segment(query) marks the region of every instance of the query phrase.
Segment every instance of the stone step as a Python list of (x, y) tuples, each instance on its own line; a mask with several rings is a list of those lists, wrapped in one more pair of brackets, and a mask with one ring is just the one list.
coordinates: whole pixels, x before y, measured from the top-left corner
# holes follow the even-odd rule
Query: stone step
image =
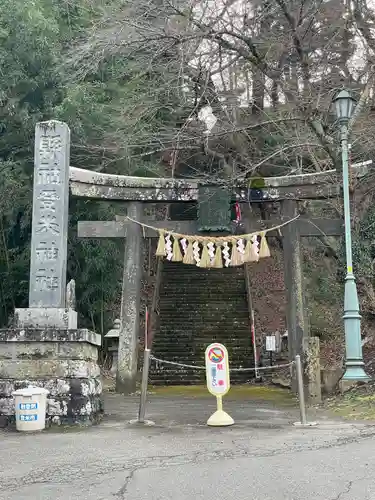
[(213, 290), (195, 288), (187, 289), (176, 287), (175, 289), (167, 290), (161, 290), (159, 296), (162, 299), (175, 299), (180, 298), (184, 296), (189, 299), (212, 300), (226, 300), (230, 298), (233, 299), (240, 299), (247, 303), (247, 296), (245, 291), (241, 289), (231, 289), (227, 288), (224, 290), (219, 289)]
[(168, 347), (168, 351), (163, 356), (175, 356), (186, 357), (191, 353), (201, 351), (203, 354), (206, 346), (215, 341), (219, 341), (228, 346), (228, 350), (232, 353), (240, 352), (248, 350), (252, 350), (252, 346), (250, 337), (246, 343), (244, 338), (244, 343), (233, 344), (230, 338), (221, 337), (209, 338), (211, 337), (206, 337), (198, 342), (190, 341), (192, 342), (182, 341), (179, 343), (174, 345), (167, 341), (166, 339), (158, 341), (154, 340), (153, 345), (153, 351), (162, 352), (163, 349)]
[[(152, 367), (152, 373), (161, 378), (169, 377), (178, 378), (187, 377), (197, 379), (205, 379), (206, 377), (205, 371), (199, 368), (195, 369), (191, 368), (187, 369), (185, 368), (173, 367), (173, 369), (167, 367), (167, 365), (163, 365), (161, 368), (160, 364), (158, 368)], [(247, 379), (252, 378), (252, 371), (242, 372), (231, 372), (230, 376), (231, 380), (238, 378), (245, 378)], [(238, 368), (231, 364), (230, 368)], [(248, 368), (253, 368), (251, 367), (245, 367)]]
[[(237, 325), (244, 324), (249, 325), (248, 313), (245, 311), (237, 315), (237, 311), (233, 310), (231, 315), (228, 315), (228, 311), (221, 313), (218, 309), (217, 311), (207, 312), (195, 311), (196, 316), (190, 311), (177, 311), (161, 312), (159, 316), (161, 325), (163, 319), (163, 321), (169, 320), (174, 322), (177, 326), (181, 327), (184, 319), (184, 326), (189, 323), (196, 324), (207, 324), (207, 326), (218, 325), (218, 326), (225, 325)], [(236, 315), (236, 319), (232, 319), (235, 313)]]
[(178, 337), (182, 341), (186, 339), (193, 341), (202, 338), (226, 338), (232, 339), (233, 337), (236, 339), (246, 339), (250, 334), (250, 328), (243, 327), (236, 329), (231, 328), (215, 329), (216, 328), (209, 329), (205, 327), (198, 327), (198, 335), (196, 328), (179, 329), (171, 329), (168, 327), (158, 330), (157, 334), (159, 338), (170, 338), (174, 339)]
[[(180, 358), (175, 357), (172, 359), (165, 360), (163, 357), (154, 355), (155, 357), (164, 361), (189, 365), (193, 366), (197, 366), (197, 369), (199, 369), (205, 365), (205, 361), (203, 355), (202, 357), (197, 355), (194, 358), (193, 356), (185, 358), (178, 357)], [(251, 362), (244, 364), (239, 357), (236, 358), (229, 356), (229, 360), (231, 368), (252, 368), (253, 363)], [(155, 362), (154, 364), (153, 370), (160, 369), (160, 365), (162, 365), (164, 369), (177, 369), (179, 370), (183, 368), (176, 365), (169, 365)], [(185, 371), (193, 370), (194, 369), (186, 368), (183, 370)], [(251, 353), (248, 353), (248, 357), (252, 358)]]
[(153, 348), (158, 349), (163, 346), (168, 346), (169, 344), (170, 349), (166, 355), (173, 351), (181, 354), (181, 356), (185, 356), (185, 353), (189, 351), (193, 352), (200, 349), (204, 350), (208, 344), (214, 341), (220, 341), (223, 343), (231, 343), (228, 346), (228, 350), (233, 352), (244, 349), (251, 349), (252, 342), (250, 336), (244, 337), (239, 340), (233, 341), (233, 337), (229, 337), (216, 335), (208, 336), (207, 335), (202, 338), (196, 339), (181, 336), (181, 342), (171, 344), (170, 337), (159, 337), (159, 339), (155, 336), (153, 343)]
[[(197, 359), (198, 356), (184, 359), (177, 358), (179, 359), (167, 360), (174, 363), (178, 363), (197, 367), (196, 370), (198, 370), (205, 366), (205, 362), (204, 358)], [(196, 369), (190, 368), (184, 368), (177, 365), (169, 365), (162, 363), (153, 363), (153, 371), (169, 370), (182, 371), (187, 373), (195, 370)], [(236, 359), (229, 357), (230, 367), (236, 369), (249, 369), (253, 367), (253, 363), (249, 363), (248, 365), (244, 365), (238, 358)], [(158, 356), (154, 356), (160, 359), (166, 361), (164, 358)]]
[(225, 305), (229, 307), (233, 304), (248, 309), (248, 304), (244, 297), (239, 296), (236, 294), (225, 296), (216, 296), (206, 297), (197, 293), (194, 294), (194, 297), (185, 294), (185, 300), (181, 299), (180, 294), (184, 293), (182, 292), (176, 291), (173, 295), (160, 297), (159, 304), (174, 306), (177, 304), (185, 305), (196, 304), (200, 304), (201, 306), (206, 308), (215, 306), (216, 305)]
[(175, 299), (185, 297), (188, 299), (213, 300), (220, 300), (225, 301), (229, 299), (240, 299), (247, 303), (247, 296), (244, 290), (238, 289), (230, 289), (228, 288), (224, 290), (219, 289), (215, 290), (201, 289), (197, 288), (185, 289), (176, 287), (176, 289), (167, 291), (161, 290), (159, 296), (160, 298), (165, 299)]
[(187, 312), (193, 308), (198, 311), (206, 313), (211, 311), (215, 313), (219, 310), (225, 309), (226, 310), (237, 313), (237, 312), (241, 313), (241, 311), (245, 313), (249, 311), (248, 305), (242, 301), (235, 301), (231, 302), (231, 298), (229, 296), (227, 300), (219, 301), (217, 300), (203, 303), (199, 301), (195, 300), (191, 300), (187, 297), (183, 303), (180, 299), (160, 300), (159, 303), (159, 309), (165, 308), (168, 311), (173, 311), (177, 309)]
[[(175, 273), (170, 273), (171, 275), (165, 277), (163, 284), (172, 285), (178, 283), (185, 284), (203, 283), (214, 283), (218, 284), (223, 283), (228, 283), (237, 284), (241, 283), (245, 286), (246, 284), (244, 276), (222, 276), (214, 278), (210, 276), (195, 276), (185, 277)], [(168, 281), (165, 280), (168, 278)]]
[[(204, 324), (208, 326), (217, 325), (217, 326), (226, 325), (249, 324), (248, 314), (245, 312), (237, 314), (236, 310), (231, 311), (230, 316), (226, 310), (223, 314), (220, 310), (215, 311), (209, 311), (207, 312), (195, 311), (196, 317), (194, 315), (191, 311), (161, 312), (159, 316), (160, 322), (168, 320), (181, 327), (184, 323), (200, 324)], [(234, 315), (236, 315), (236, 320), (232, 319)]]
[[(179, 378), (178, 374), (173, 374), (168, 372), (166, 373), (153, 373), (152, 376), (153, 378), (152, 385), (157, 386), (163, 386), (170, 385), (168, 386), (189, 385), (206, 385), (206, 380), (205, 375), (201, 375), (200, 377), (194, 377), (189, 374), (182, 374)], [(237, 374), (230, 377), (231, 385), (245, 384), (251, 381), (253, 377), (247, 375)], [(208, 390), (206, 395), (209, 395)]]
[(200, 313), (205, 313), (209, 312), (216, 313), (224, 309), (233, 312), (245, 312), (249, 310), (247, 304), (241, 304), (240, 302), (236, 302), (232, 305), (229, 297), (227, 301), (214, 301), (206, 303), (203, 303), (191, 301), (187, 298), (184, 303), (171, 300), (169, 301), (159, 301), (159, 309), (165, 308), (168, 311), (172, 312), (179, 308), (183, 312), (188, 312), (192, 310), (196, 311)]
[[(162, 366), (164, 367), (155, 369), (153, 367), (151, 372), (153, 381), (150, 383), (154, 383), (158, 379), (167, 378), (181, 381), (181, 385), (185, 385), (185, 383), (192, 383), (191, 380), (203, 380), (205, 383), (206, 377), (205, 370), (199, 369), (181, 369), (181, 370), (174, 366), (172, 369), (166, 368), (166, 364)], [(247, 381), (254, 377), (253, 371), (249, 371), (237, 372), (231, 372), (230, 378), (232, 382), (236, 380), (240, 380)], [(233, 368), (232, 364), (230, 368)]]
[[(214, 339), (208, 338), (210, 339), (205, 339), (199, 344), (192, 344), (182, 343), (172, 347), (171, 344), (167, 342), (159, 342), (161, 343), (154, 342), (152, 347), (154, 355), (163, 359), (167, 359), (166, 356), (171, 357), (176, 357), (180, 359), (186, 359), (198, 355), (203, 359), (205, 350), (209, 344), (217, 341), (227, 346), (231, 356), (242, 360), (242, 355), (247, 352), (252, 352), (252, 347), (250, 341), (247, 344), (234, 346), (230, 341), (230, 339), (226, 339), (220, 338)], [(164, 348), (169, 350), (164, 352)]]
[(174, 270), (169, 272), (163, 272), (164, 276), (170, 277), (172, 281), (180, 280), (181, 281), (197, 281), (202, 280), (215, 282), (226, 281), (231, 281), (244, 280), (245, 274), (243, 273), (239, 273), (235, 274), (231, 273), (195, 273), (197, 272), (181, 273)]
[(215, 268), (202, 268), (195, 265), (188, 265), (181, 263), (177, 263), (168, 261), (164, 261), (164, 267), (163, 271), (167, 272), (171, 270), (177, 271), (182, 274), (185, 273), (190, 273), (194, 272), (199, 273), (210, 273), (214, 274), (227, 273), (238, 273), (243, 272), (243, 267), (238, 266), (232, 267), (233, 266), (220, 268), (219, 269)]
[[(197, 355), (203, 359), (205, 350), (209, 344), (210, 344), (214, 341), (220, 341), (225, 345), (229, 344), (229, 339), (221, 338), (215, 339), (207, 338), (200, 341), (200, 343), (194, 344), (193, 342), (188, 344), (185, 341), (180, 344), (171, 345), (171, 343), (165, 342), (153, 342), (152, 349), (156, 357), (161, 357), (156, 355), (156, 352), (161, 353), (164, 348), (168, 347), (168, 351), (161, 356), (164, 359), (168, 359), (173, 357), (183, 359)], [(252, 351), (250, 339), (248, 343), (241, 345), (240, 344), (234, 345), (232, 344), (228, 345), (228, 350), (232, 356), (241, 356), (243, 352), (248, 352)]]
[(188, 312), (192, 310), (199, 311), (199, 313), (205, 313), (209, 312), (216, 313), (224, 308), (228, 311), (235, 313), (244, 313), (249, 311), (247, 304), (242, 304), (238, 302), (231, 304), (229, 297), (227, 301), (219, 302), (217, 301), (203, 304), (198, 302), (188, 301), (188, 298), (184, 303), (173, 301), (159, 301), (159, 308), (160, 310), (165, 308), (166, 311), (172, 312), (179, 309), (183, 312)]
[[(184, 283), (197, 283), (201, 282), (214, 283), (224, 283), (222, 282), (231, 283), (245, 283), (245, 278), (243, 274), (243, 276), (223, 275), (214, 277), (214, 276), (205, 275), (187, 276), (189, 275), (184, 276), (180, 274), (173, 272), (175, 273), (169, 273), (165, 275), (164, 284), (173, 284), (178, 282), (183, 284)], [(168, 278), (168, 281), (165, 280)]]
[[(220, 304), (224, 304), (228, 306), (232, 304), (248, 308), (248, 304), (244, 293), (238, 294), (237, 293), (225, 295), (217, 294), (209, 296), (193, 291), (190, 294), (176, 290), (173, 294), (160, 295), (159, 302), (167, 305), (184, 304), (188, 305), (191, 304), (199, 304), (203, 307), (208, 307), (211, 305)], [(182, 296), (184, 296), (186, 300), (183, 300)]]
[(187, 301), (183, 303), (171, 300), (169, 301), (159, 301), (159, 310), (165, 309), (167, 311), (172, 312), (178, 309), (182, 312), (186, 313), (193, 310), (200, 314), (200, 313), (204, 313), (211, 312), (215, 314), (219, 311), (225, 310), (234, 313), (244, 314), (249, 311), (248, 305), (238, 302), (231, 303), (229, 297), (228, 300), (220, 302), (216, 301), (215, 302), (203, 303), (185, 300)]
[[(152, 350), (155, 357), (181, 363), (187, 362), (190, 364), (195, 364), (200, 365), (204, 364), (204, 354), (207, 347), (212, 341), (208, 341), (194, 347), (190, 346), (181, 346), (173, 348), (170, 344), (153, 344)], [(238, 346), (234, 349), (233, 346), (229, 346), (229, 355), (231, 362), (240, 366), (249, 365), (251, 366), (253, 362), (252, 357), (253, 350), (250, 344), (242, 346)], [(228, 345), (224, 339), (224, 345)], [(250, 361), (246, 360), (250, 355)], [(163, 350), (168, 348), (167, 353)]]
[(233, 288), (246, 290), (245, 280), (236, 279), (232, 280), (228, 278), (224, 278), (217, 281), (206, 280), (182, 281), (177, 279), (169, 280), (167, 284), (162, 285), (160, 288), (161, 291), (165, 289), (176, 289), (174, 288), (184, 289), (189, 291), (193, 287), (201, 288), (204, 287), (208, 290), (212, 290), (217, 289), (220, 287), (223, 289), (228, 289)]
[[(218, 311), (208, 314), (202, 314), (196, 311), (197, 317), (194, 317), (191, 312), (180, 311), (179, 313), (168, 313), (162, 312), (159, 316), (160, 323), (164, 323), (163, 327), (168, 326), (173, 327), (175, 324), (180, 330), (182, 326), (186, 326), (190, 324), (195, 325), (204, 325), (208, 327), (234, 326), (235, 325), (249, 325), (249, 320), (247, 314), (243, 313), (238, 315), (236, 320), (229, 318), (227, 313), (222, 315)], [(168, 325), (164, 324), (168, 319)], [(237, 313), (233, 310), (233, 314)], [(169, 323), (173, 323), (173, 325)]]
[[(214, 339), (205, 337), (198, 342), (190, 341), (192, 342), (183, 341), (177, 344), (172, 344), (165, 339), (164, 341), (156, 341), (156, 337), (153, 343), (153, 351), (160, 351), (164, 348), (169, 347), (168, 351), (164, 355), (169, 357), (176, 356), (183, 358), (199, 351), (203, 354), (207, 346), (214, 341), (220, 341), (225, 344), (229, 343), (230, 338), (218, 337)], [(243, 343), (232, 344), (233, 342), (228, 345), (228, 351), (233, 353), (252, 350), (251, 338), (247, 339), (243, 339)]]
[(185, 294), (189, 297), (196, 294), (203, 297), (213, 297), (217, 296), (219, 297), (223, 296), (227, 297), (229, 296), (236, 295), (246, 297), (246, 291), (243, 287), (228, 285), (224, 287), (222, 283), (213, 285), (208, 285), (206, 282), (202, 285), (194, 285), (186, 287), (178, 285), (177, 283), (175, 287), (161, 288), (160, 291), (160, 296), (167, 296), (176, 293), (181, 294)]
[(174, 314), (177, 312), (180, 314), (189, 314), (195, 317), (199, 318), (199, 315), (216, 315), (220, 314), (229, 316), (238, 315), (243, 318), (249, 316), (249, 310), (247, 305), (236, 303), (233, 305), (224, 302), (216, 303), (202, 304), (191, 302), (180, 305), (178, 305), (174, 302), (170, 302), (164, 303), (162, 300), (159, 304), (159, 315), (161, 315), (161, 311), (165, 310), (167, 314)]
[(222, 288), (222, 284), (214, 287), (192, 287), (186, 288), (178, 286), (171, 288), (167, 290), (163, 289), (160, 290), (160, 297), (167, 297), (171, 295), (177, 293), (180, 298), (183, 294), (188, 297), (193, 297), (197, 296), (203, 298), (226, 297), (224, 298), (235, 296), (245, 299), (247, 295), (245, 290), (241, 288), (228, 287)]
[[(231, 310), (222, 310), (219, 308), (212, 311), (207, 311), (197, 310), (197, 308), (192, 307), (187, 310), (175, 308), (177, 310), (170, 309), (165, 311), (161, 310), (159, 314), (159, 318), (175, 320), (177, 324), (181, 324), (182, 319), (196, 323), (204, 323), (208, 321), (212, 324), (231, 324), (249, 322), (248, 313), (247, 311), (239, 311), (235, 308)], [(235, 314), (236, 320), (232, 319)]]
[(172, 273), (177, 274), (180, 276), (194, 277), (197, 276), (208, 276), (217, 279), (223, 276), (244, 276), (244, 268), (242, 267), (235, 268), (231, 267), (228, 268), (226, 267), (220, 269), (204, 268), (200, 268), (194, 265), (190, 266), (175, 266), (168, 264), (163, 268), (163, 274), (168, 274)]
[[(163, 354), (161, 348), (165, 348), (167, 346), (159, 345), (153, 345), (153, 355), (160, 359), (164, 359), (175, 362), (201, 365), (204, 364), (204, 354), (209, 343), (205, 343), (201, 346), (197, 346), (196, 349), (190, 349), (182, 347), (180, 350), (174, 349), (169, 349), (167, 353)], [(251, 356), (253, 351), (249, 345), (241, 348), (239, 347), (236, 349), (231, 348), (229, 354), (231, 362), (240, 366), (245, 366), (243, 355)], [(252, 357), (250, 363), (246, 361), (246, 365), (252, 365)]]
[(202, 331), (202, 335), (200, 337), (195, 334), (195, 332), (191, 332), (181, 331), (176, 334), (172, 332), (164, 331), (166, 332), (157, 332), (154, 338), (155, 345), (160, 345), (163, 343), (170, 345), (172, 339), (175, 343), (178, 338), (178, 347), (182, 346), (187, 343), (191, 345), (200, 345), (210, 343), (214, 341), (230, 342), (231, 346), (241, 345), (251, 338), (250, 331), (243, 330), (242, 332), (226, 331), (224, 336), (220, 331)]
[(187, 289), (193, 286), (205, 286), (208, 288), (212, 288), (216, 286), (222, 286), (225, 282), (225, 286), (245, 289), (246, 285), (244, 279), (234, 278), (236, 279), (227, 278), (223, 278), (219, 280), (214, 281), (209, 279), (193, 280), (181, 280), (180, 278), (174, 277), (161, 285), (161, 289), (175, 288), (175, 287), (179, 286), (183, 287)]
[(207, 330), (223, 330), (224, 328), (236, 331), (240, 329), (245, 329), (249, 326), (249, 322), (247, 318), (244, 318), (236, 320), (231, 320), (227, 318), (221, 321), (218, 319), (218, 315), (214, 316), (206, 316), (202, 315), (198, 319), (191, 316), (184, 315), (174, 316), (161, 314), (159, 320), (160, 324), (159, 331), (167, 329), (170, 331), (176, 330), (177, 331), (185, 331), (193, 329), (199, 326)]
[(240, 325), (234, 328), (233, 324), (223, 325), (224, 326), (217, 325), (211, 326), (206, 323), (197, 324), (181, 325), (175, 326), (170, 324), (159, 327), (156, 331), (160, 335), (176, 337), (177, 335), (182, 337), (185, 335), (190, 337), (199, 338), (203, 335), (212, 335), (225, 337), (234, 336), (238, 338), (245, 336), (249, 333), (250, 329), (249, 325)]
[(207, 295), (214, 295), (219, 293), (223, 294), (224, 293), (228, 295), (233, 291), (237, 291), (244, 294), (246, 297), (246, 290), (244, 286), (233, 284), (228, 284), (224, 286), (222, 282), (216, 284), (210, 284), (206, 282), (190, 284), (189, 285), (176, 283), (167, 287), (160, 287), (160, 295), (166, 295), (175, 291), (182, 292), (190, 294), (194, 291), (198, 291), (201, 293), (207, 293)]
[(246, 273), (242, 272), (243, 273), (221, 272), (217, 273), (189, 271), (188, 273), (182, 273), (176, 270), (173, 270), (168, 272), (163, 272), (163, 275), (173, 280), (177, 279), (183, 281), (205, 280), (210, 281), (224, 281), (244, 279)]
[(218, 301), (219, 300), (205, 301), (191, 300), (187, 297), (183, 303), (180, 299), (159, 300), (159, 309), (164, 308), (171, 311), (175, 310), (178, 308), (182, 311), (187, 311), (192, 308), (196, 310), (207, 312), (208, 311), (216, 312), (224, 308), (229, 311), (238, 312), (244, 311), (249, 311), (248, 304), (241, 301), (236, 300), (232, 302), (230, 296), (226, 300)]
[[(247, 305), (247, 301), (245, 293), (225, 293), (206, 294), (197, 292), (196, 290), (187, 292), (176, 289), (173, 293), (164, 294), (160, 294), (160, 299), (158, 300), (168, 303), (187, 303), (194, 302), (192, 303), (210, 304), (211, 302), (224, 303), (228, 304), (229, 301), (239, 304)], [(185, 297), (185, 301), (181, 298), (184, 296)]]
[(187, 317), (191, 317), (198, 321), (200, 317), (212, 317), (218, 321), (222, 321), (225, 317), (229, 319), (233, 317), (237, 318), (241, 321), (248, 320), (249, 313), (247, 308), (231, 307), (225, 307), (225, 303), (218, 306), (215, 303), (212, 307), (195, 304), (187, 304), (183, 307), (174, 306), (170, 304), (165, 309), (163, 303), (159, 303), (159, 316), (169, 316), (179, 318), (182, 316)]

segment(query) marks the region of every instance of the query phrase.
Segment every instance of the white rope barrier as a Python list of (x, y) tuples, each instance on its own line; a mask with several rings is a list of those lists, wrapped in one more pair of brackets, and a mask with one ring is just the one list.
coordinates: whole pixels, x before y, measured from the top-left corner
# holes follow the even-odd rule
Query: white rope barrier
[[(230, 369), (230, 372), (246, 372), (262, 370), (266, 370), (284, 368), (292, 366), (296, 362), (292, 361), (293, 362), (276, 365), (263, 367), (251, 368), (234, 368)], [(184, 368), (199, 370), (206, 370), (206, 367), (201, 366), (197, 365), (191, 365), (170, 361), (160, 359), (155, 357), (151, 355), (150, 358), (153, 361), (157, 363), (170, 365), (177, 366)]]
[(157, 362), (155, 363), (165, 364), (187, 368), (199, 370), (206, 370), (206, 368), (202, 366), (195, 365), (191, 365), (174, 362), (160, 359), (155, 357), (151, 355), (150, 358), (151, 360)]
[(289, 367), (293, 365), (294, 364), (294, 360), (293, 362), (275, 365), (262, 367), (252, 368), (234, 368), (230, 369), (230, 372), (235, 372), (252, 371), (256, 371), (274, 369)]

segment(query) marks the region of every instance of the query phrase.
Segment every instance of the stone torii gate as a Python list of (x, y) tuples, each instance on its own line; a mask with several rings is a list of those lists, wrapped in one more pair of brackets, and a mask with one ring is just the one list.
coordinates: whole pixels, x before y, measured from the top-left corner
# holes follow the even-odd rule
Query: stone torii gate
[[(199, 179), (179, 179), (141, 178), (99, 173), (70, 167), (70, 189), (73, 196), (104, 200), (128, 202), (128, 217), (152, 226), (186, 234), (198, 234), (198, 221), (154, 221), (144, 217), (142, 205), (146, 203), (187, 202), (198, 201)], [(139, 323), (142, 267), (141, 262), (141, 254), (143, 237), (152, 238), (159, 236), (151, 229), (142, 227), (118, 216), (115, 221), (83, 221), (78, 223), (78, 236), (86, 238), (125, 238), (125, 249), (121, 312), (121, 329), (119, 343), (117, 382), (117, 391), (129, 393), (134, 391), (137, 371), (137, 345), (139, 334)], [(343, 221), (339, 219), (310, 219), (305, 216), (282, 228), (285, 279), (287, 295), (287, 324), (289, 335), (289, 350), (292, 360), (296, 354), (302, 354), (307, 345), (308, 333), (305, 321), (303, 302), (302, 269), (300, 253), (300, 238), (316, 236), (339, 236), (343, 234)], [(298, 213), (298, 201), (334, 198), (341, 196), (341, 182), (335, 170), (325, 172), (263, 179), (262, 198), (253, 201), (281, 202), (281, 216), (276, 219), (254, 222), (250, 231), (256, 231), (280, 224), (295, 217)], [(233, 190), (238, 201), (248, 203), (248, 188), (239, 186)], [(352, 167), (353, 177), (360, 178), (366, 175), (369, 168), (367, 164)]]
[[(36, 129), (29, 299), (29, 307), (16, 309), (12, 326), (0, 330), (0, 422), (14, 418), (13, 392), (15, 388), (27, 386), (31, 382), (47, 387), (51, 394), (48, 407), (48, 418), (60, 422), (99, 421), (102, 413), (100, 372), (97, 351), (101, 343), (100, 335), (77, 327), (77, 314), (72, 300), (67, 300), (67, 295), (74, 295), (72, 283), (67, 294), (66, 276), (68, 212), (69, 195), (92, 199), (127, 202), (129, 218), (148, 223), (143, 216), (143, 204), (154, 203), (201, 201), (200, 187), (204, 184), (197, 180), (155, 179), (103, 174), (69, 166), (70, 132), (66, 123), (50, 121), (37, 124)], [(115, 221), (79, 223), (78, 234), (82, 237), (120, 237), (125, 239), (125, 254), (118, 361), (117, 389), (122, 392), (133, 392), (136, 383), (141, 285), (141, 249), (144, 236), (153, 238), (152, 232), (130, 221), (119, 218)], [(308, 334), (304, 321), (300, 237), (322, 235), (341, 235), (342, 220), (306, 219), (301, 218), (283, 227), (285, 274), (288, 307), (287, 320), (291, 355), (302, 353)], [(298, 200), (323, 199), (340, 196), (340, 180), (333, 171), (323, 173), (264, 179), (256, 201), (280, 201), (281, 212), (279, 220), (253, 222), (252, 230), (257, 231), (293, 218), (298, 211)], [(189, 234), (198, 233), (197, 222), (152, 221), (152, 225)], [(233, 188), (233, 194), (241, 202), (249, 203), (248, 188), (239, 185)], [(368, 164), (352, 168), (353, 177), (363, 177), (368, 172)]]

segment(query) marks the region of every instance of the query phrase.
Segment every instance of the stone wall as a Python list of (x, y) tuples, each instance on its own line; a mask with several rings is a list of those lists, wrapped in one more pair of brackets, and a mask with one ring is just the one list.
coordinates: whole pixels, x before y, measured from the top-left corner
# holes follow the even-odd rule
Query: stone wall
[(286, 301), (284, 277), (282, 251), (271, 245), (270, 246), (271, 254), (271, 258), (263, 259), (256, 263), (249, 264), (253, 303), (255, 319), (255, 328), (258, 336), (263, 336), (273, 334), (278, 330), (282, 335), (286, 330)]
[(96, 423), (102, 418), (103, 408), (101, 397), (102, 389), (100, 378), (100, 369), (97, 363), (98, 357), (98, 346), (101, 342), (99, 336), (87, 330), (25, 329), (13, 328), (0, 331), (0, 425), (5, 426), (14, 421), (14, 399), (12, 395), (13, 391), (30, 385), (44, 387), (49, 391), (47, 409), (47, 425), (51, 423), (60, 424), (69, 424), (80, 423), (85, 424)]

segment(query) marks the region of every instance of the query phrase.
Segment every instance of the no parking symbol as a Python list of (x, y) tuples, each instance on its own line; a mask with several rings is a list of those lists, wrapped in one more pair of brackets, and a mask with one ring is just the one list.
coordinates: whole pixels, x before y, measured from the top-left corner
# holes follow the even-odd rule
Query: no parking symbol
[(206, 372), (207, 386), (210, 393), (215, 396), (224, 396), (229, 391), (230, 387), (229, 366), (227, 349), (221, 344), (215, 343), (208, 346), (206, 350), (205, 356)]

